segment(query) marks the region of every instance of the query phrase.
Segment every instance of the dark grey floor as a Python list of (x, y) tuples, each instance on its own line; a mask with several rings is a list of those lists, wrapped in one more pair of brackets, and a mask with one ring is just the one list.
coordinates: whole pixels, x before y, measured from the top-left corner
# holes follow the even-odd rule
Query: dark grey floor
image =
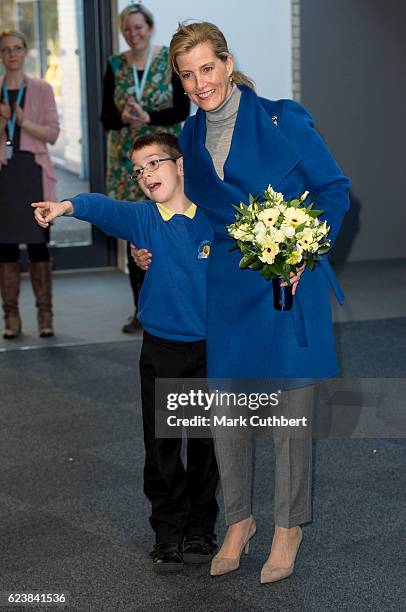
[[(283, 611), (398, 611), (405, 608), (404, 558), (406, 463), (404, 439), (320, 439), (315, 444), (314, 521), (304, 528), (304, 540), (293, 577), (273, 585), (259, 585), (259, 571), (269, 552), (272, 536), (272, 464), (266, 437), (257, 441), (254, 509), (259, 531), (239, 571), (217, 579), (209, 578), (207, 567), (186, 567), (183, 575), (157, 577), (150, 568), (148, 557), (152, 538), (147, 519), (149, 509), (141, 490), (143, 456), (137, 366), (140, 343), (136, 342), (110, 342), (71, 347), (48, 347), (41, 350), (11, 351), (0, 354), (0, 591), (20, 591), (70, 592), (70, 603), (66, 609), (97, 612), (108, 611)], [(406, 376), (406, 318), (337, 324), (336, 331), (345, 376)], [(220, 513), (218, 532), (220, 540), (225, 531)]]

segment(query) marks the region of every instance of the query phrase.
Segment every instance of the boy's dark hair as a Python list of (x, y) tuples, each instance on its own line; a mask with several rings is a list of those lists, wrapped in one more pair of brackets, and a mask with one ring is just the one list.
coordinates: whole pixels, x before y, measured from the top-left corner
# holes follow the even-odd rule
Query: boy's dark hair
[(159, 145), (165, 152), (174, 157), (182, 155), (179, 146), (177, 138), (172, 134), (165, 132), (155, 132), (157, 133), (141, 136), (135, 140), (129, 155), (130, 160), (135, 151), (139, 151), (145, 147), (153, 145)]

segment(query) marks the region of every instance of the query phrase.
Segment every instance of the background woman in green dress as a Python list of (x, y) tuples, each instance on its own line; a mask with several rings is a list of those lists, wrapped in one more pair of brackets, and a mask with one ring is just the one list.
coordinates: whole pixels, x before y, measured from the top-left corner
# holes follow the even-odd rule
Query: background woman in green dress
[[(117, 199), (138, 201), (144, 198), (138, 184), (129, 181), (128, 177), (131, 173), (131, 165), (128, 155), (136, 137), (160, 131), (169, 132), (177, 136), (181, 128), (181, 122), (188, 117), (190, 110), (190, 102), (183, 89), (177, 74), (172, 75), (168, 63), (168, 47), (152, 45), (152, 37), (154, 29), (154, 17), (144, 5), (136, 4), (127, 7), (119, 14), (119, 24), (121, 32), (129, 48), (124, 52), (109, 58), (104, 80), (103, 101), (101, 118), (104, 128), (108, 130), (106, 192), (108, 196)], [(136, 316), (139, 292), (144, 274), (134, 263), (130, 253), (130, 247), (127, 243), (127, 251), (131, 285), (134, 297), (135, 311), (123, 328), (123, 332), (132, 333), (140, 329)]]

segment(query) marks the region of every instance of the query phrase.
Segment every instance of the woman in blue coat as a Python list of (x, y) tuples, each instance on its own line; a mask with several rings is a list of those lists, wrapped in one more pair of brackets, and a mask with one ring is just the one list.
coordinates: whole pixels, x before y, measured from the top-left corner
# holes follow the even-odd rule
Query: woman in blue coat
[[(228, 235), (226, 226), (236, 219), (232, 205), (248, 199), (248, 194), (260, 195), (269, 184), (289, 200), (307, 190), (331, 227), (330, 237), (333, 243), (349, 204), (349, 183), (313, 126), (312, 119), (302, 106), (290, 100), (271, 101), (257, 96), (250, 81), (241, 73), (236, 71), (223, 34), (215, 25), (205, 22), (179, 26), (170, 44), (170, 59), (173, 69), (179, 74), (186, 94), (199, 108), (196, 115), (186, 121), (180, 139), (185, 165), (185, 191), (188, 197), (203, 209), (214, 230), (208, 273), (207, 320), (208, 378), (250, 379), (319, 379), (333, 376), (338, 372), (332, 328), (329, 288), (330, 283), (341, 303), (342, 296), (327, 259), (317, 263), (314, 270), (302, 269), (290, 280), (296, 293), (292, 311), (277, 312), (273, 306), (272, 284), (267, 282), (256, 272), (239, 269), (240, 252), (229, 250), (233, 242)], [(273, 582), (291, 574), (302, 535), (299, 525), (310, 520), (311, 458), (311, 438), (294, 442), (288, 434), (277, 432), (275, 436), (276, 463), (275, 484), (275, 531), (270, 556), (262, 571), (261, 582)], [(228, 531), (222, 547), (212, 562), (211, 575), (224, 574), (238, 567), (241, 554), (255, 532), (255, 523), (251, 513), (250, 487), (251, 461), (250, 441), (244, 439), (236, 448), (235, 441), (216, 443), (222, 482)], [(300, 390), (289, 391), (291, 406), (307, 409), (312, 399), (310, 386)]]

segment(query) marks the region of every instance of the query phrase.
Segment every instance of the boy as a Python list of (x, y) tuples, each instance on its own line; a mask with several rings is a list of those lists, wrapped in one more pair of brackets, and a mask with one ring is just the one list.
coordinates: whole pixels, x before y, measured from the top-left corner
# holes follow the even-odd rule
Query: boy
[(150, 522), (156, 536), (156, 543), (152, 551), (153, 568), (158, 571), (174, 571), (183, 568), (183, 561), (202, 562), (210, 560), (215, 548), (214, 526), (218, 508), (215, 496), (218, 480), (218, 473), (212, 439), (189, 438), (187, 445), (187, 467), (185, 471), (180, 457), (181, 439), (156, 439), (154, 423), (155, 378), (204, 378), (206, 374), (205, 317), (206, 270), (212, 231), (203, 214), (184, 194), (183, 160), (175, 137), (164, 132), (137, 138), (130, 155), (134, 174), (128, 179), (138, 181), (149, 201), (138, 203), (116, 201), (99, 194), (80, 194), (70, 201), (34, 203), (35, 217), (40, 226), (47, 227), (52, 219), (65, 214), (93, 223), (105, 232), (139, 245), (144, 245), (154, 252), (154, 263), (147, 272), (140, 296), (138, 318), (144, 329), (140, 361), (141, 391), (145, 450), (144, 491), (152, 506)]

